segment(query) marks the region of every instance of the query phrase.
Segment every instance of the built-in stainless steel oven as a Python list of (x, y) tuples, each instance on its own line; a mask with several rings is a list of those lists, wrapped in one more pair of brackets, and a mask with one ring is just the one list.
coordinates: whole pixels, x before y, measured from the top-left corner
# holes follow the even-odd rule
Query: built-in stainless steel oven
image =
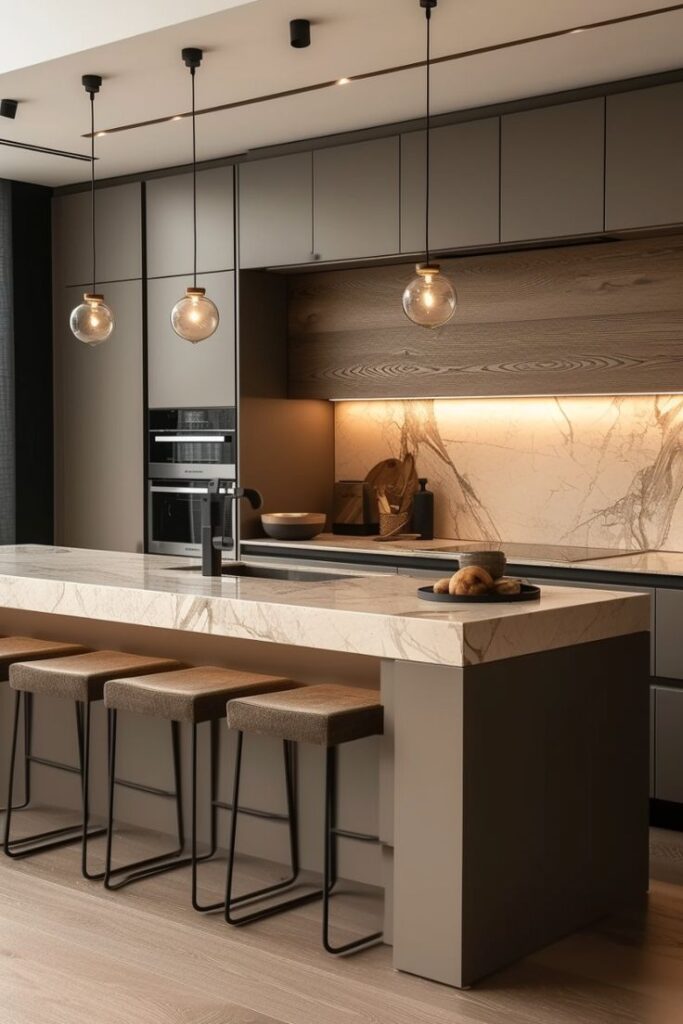
[(201, 409), (153, 409), (149, 413), (148, 448), (148, 478), (212, 478), (235, 479), (236, 428), (236, 413), (234, 408), (207, 408)]
[[(194, 556), (201, 556), (201, 498), (208, 493), (208, 481), (163, 478), (149, 480), (148, 511), (149, 537), (148, 548), (151, 553)], [(222, 487), (219, 492), (224, 494), (226, 488)]]

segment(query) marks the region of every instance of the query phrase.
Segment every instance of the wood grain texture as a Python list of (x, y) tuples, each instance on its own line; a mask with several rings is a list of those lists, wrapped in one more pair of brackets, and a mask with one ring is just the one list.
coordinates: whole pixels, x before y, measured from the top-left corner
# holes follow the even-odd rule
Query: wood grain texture
[(458, 308), (452, 321), (437, 331), (427, 331), (410, 323), (401, 311), (401, 292), (414, 273), (411, 265), (296, 275), (289, 279), (289, 396), (297, 398), (359, 398), (614, 394), (678, 391), (683, 385), (683, 235), (450, 259), (442, 262), (458, 292)]
[[(114, 895), (81, 878), (74, 848), (20, 863), (0, 862), (0, 1014), (3, 1024), (231, 1024), (487, 1024), (678, 1024), (683, 994), (683, 837), (675, 833), (653, 832), (651, 844), (652, 884), (647, 906), (636, 907), (566, 939), (485, 980), (473, 990), (460, 992), (391, 970), (391, 950), (379, 946), (353, 958), (332, 958), (319, 946), (319, 904), (314, 904), (244, 929), (229, 929), (218, 915), (196, 915), (188, 906), (189, 878), (187, 871), (172, 872)], [(378, 901), (372, 890), (343, 883), (332, 907), (340, 938), (371, 927), (378, 917)], [(239, 880), (245, 887), (274, 878), (272, 864), (240, 859)], [(206, 899), (221, 898), (226, 862), (204, 865), (201, 882)], [(158, 852), (160, 839), (139, 835), (119, 838), (122, 858)], [(59, 824), (50, 816), (28, 813), (27, 828)]]

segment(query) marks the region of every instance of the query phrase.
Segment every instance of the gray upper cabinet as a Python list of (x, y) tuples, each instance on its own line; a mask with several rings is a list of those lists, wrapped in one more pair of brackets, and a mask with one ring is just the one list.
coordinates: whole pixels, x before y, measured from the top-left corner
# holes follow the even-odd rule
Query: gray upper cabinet
[(683, 680), (683, 646), (681, 642), (681, 624), (683, 620), (683, 590), (656, 588), (656, 677), (678, 680)]
[[(141, 193), (140, 182), (98, 189), (96, 195), (97, 263), (98, 282), (141, 278), (142, 272)], [(56, 287), (75, 285), (90, 288), (92, 283), (91, 200), (89, 191), (57, 196), (53, 201), (53, 260)]]
[(606, 229), (635, 228), (683, 222), (683, 82), (679, 82), (641, 90), (607, 96), (606, 131)]
[[(448, 249), (498, 243), (500, 233), (499, 210), (499, 118), (488, 119), (435, 128), (431, 134), (430, 159), (430, 242), (433, 249)], [(425, 234), (425, 132), (414, 132), (401, 136), (401, 251), (411, 253), (419, 252), (424, 248)]]
[(217, 305), (220, 315), (219, 328), (211, 337), (197, 344), (192, 344), (178, 337), (170, 325), (170, 315), (173, 305), (184, 294), (187, 283), (186, 276), (163, 278), (148, 281), (148, 393), (150, 408), (168, 408), (201, 406), (218, 407), (235, 405), (235, 365), (234, 272), (224, 272), (198, 276), (198, 285), (207, 289), (207, 294)]
[(69, 312), (80, 300), (80, 286), (55, 290), (54, 305), (55, 479), (55, 538), (56, 544), (102, 550), (143, 551), (144, 491), (142, 296), (142, 284), (140, 280), (111, 283), (104, 292), (116, 316), (115, 330), (108, 341), (93, 349), (75, 339), (69, 328)]
[[(147, 258), (147, 275), (153, 277), (188, 274), (192, 272), (193, 256), (192, 174), (183, 175), (153, 179), (146, 186)], [(229, 166), (202, 171), (197, 174), (197, 251), (198, 271), (203, 273), (226, 270), (234, 267), (233, 167)]]
[(598, 98), (504, 115), (501, 120), (501, 241), (559, 237), (601, 232), (603, 228), (604, 202), (604, 98)]
[(312, 183), (313, 153), (305, 152), (245, 163), (239, 166), (240, 265), (246, 268), (300, 264), (310, 262), (313, 257)]
[(364, 142), (318, 150), (313, 153), (313, 202), (314, 248), (320, 259), (327, 261), (360, 258), (399, 253), (400, 192), (399, 185), (399, 136)]

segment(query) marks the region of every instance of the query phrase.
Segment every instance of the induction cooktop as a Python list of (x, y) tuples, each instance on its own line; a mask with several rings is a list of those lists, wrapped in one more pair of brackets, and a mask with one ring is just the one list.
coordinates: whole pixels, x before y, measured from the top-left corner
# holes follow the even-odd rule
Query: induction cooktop
[(546, 562), (561, 562), (572, 563), (610, 558), (622, 555), (642, 554), (645, 549), (633, 549), (594, 547), (566, 545), (507, 542), (456, 541), (450, 544), (432, 548), (431, 550), (456, 554), (461, 553), (497, 549), (503, 550), (509, 562), (541, 561)]

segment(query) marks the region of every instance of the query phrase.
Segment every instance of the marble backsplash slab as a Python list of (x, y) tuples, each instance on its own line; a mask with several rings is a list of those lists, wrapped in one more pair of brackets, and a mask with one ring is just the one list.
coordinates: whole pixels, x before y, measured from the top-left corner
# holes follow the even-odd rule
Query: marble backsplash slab
[(335, 407), (335, 478), (360, 480), (379, 459), (413, 453), (420, 476), (426, 476), (435, 495), (435, 532), (438, 537), (614, 547), (683, 549), (683, 395), (603, 397), (370, 401), (338, 402)]

